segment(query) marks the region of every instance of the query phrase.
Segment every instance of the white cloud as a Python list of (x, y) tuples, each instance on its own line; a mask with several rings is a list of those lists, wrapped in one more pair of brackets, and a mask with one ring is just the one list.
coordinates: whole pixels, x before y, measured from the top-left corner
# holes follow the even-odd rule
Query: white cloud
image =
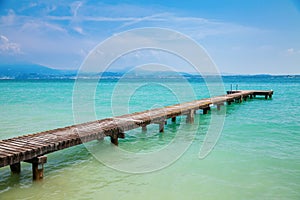
[(164, 13), (158, 13), (160, 14), (155, 14), (150, 16), (140, 17), (136, 18), (128, 19), (128, 22), (125, 23), (118, 28), (122, 28), (132, 25), (142, 22), (149, 21), (166, 21), (166, 19), (162, 16), (166, 16), (165, 15)]
[(45, 35), (48, 34), (55, 32), (58, 33), (65, 33), (68, 31), (59, 25), (38, 20), (31, 20), (31, 21), (24, 23), (24, 24), (21, 28), (21, 32), (28, 32), (33, 34), (34, 35), (44, 33)]
[(285, 51), (290, 55), (299, 54), (300, 54), (300, 50), (297, 50), (293, 48), (290, 48)]
[(84, 34), (82, 27), (77, 26), (72, 28), (78, 33), (82, 35)]
[(14, 24), (16, 16), (14, 10), (10, 9), (8, 12), (8, 14), (1, 17), (1, 23), (4, 25), (10, 25)]
[(290, 54), (292, 54), (296, 51), (292, 48), (288, 48), (290, 49), (287, 49), (287, 52)]
[(19, 54), (21, 53), (20, 46), (19, 44), (11, 42), (9, 40), (6, 36), (2, 35), (0, 35), (0, 53), (7, 54)]
[[(89, 29), (95, 32), (95, 27), (86, 26), (85, 22), (93, 22), (97, 23), (114, 22), (115, 24), (111, 23), (116, 27), (110, 28), (112, 32), (115, 32), (127, 30), (131, 28), (150, 27), (160, 27), (173, 29), (184, 33), (196, 39), (201, 39), (207, 36), (217, 35), (232, 34), (238, 34), (242, 33), (251, 34), (255, 33), (262, 32), (262, 30), (255, 28), (232, 23), (224, 22), (198, 17), (178, 16), (172, 13), (163, 12), (161, 13), (153, 13), (149, 15), (139, 16), (125, 16), (115, 15), (111, 14), (110, 17), (99, 16), (95, 16), (92, 14), (81, 15), (77, 15), (77, 11), (72, 13), (77, 16), (75, 21), (73, 16), (47, 16), (47, 20), (50, 21), (60, 23), (60, 21), (68, 21), (72, 24), (76, 21), (76, 26), (71, 27), (76, 31), (81, 34), (83, 29), (87, 35), (93, 33)], [(85, 13), (85, 9), (83, 5), (82, 7), (83, 13)], [(82, 27), (79, 30), (78, 27)]]
[(83, 4), (82, 2), (78, 1), (74, 2), (73, 2), (70, 7), (71, 7), (71, 11), (73, 16), (76, 17), (79, 9)]

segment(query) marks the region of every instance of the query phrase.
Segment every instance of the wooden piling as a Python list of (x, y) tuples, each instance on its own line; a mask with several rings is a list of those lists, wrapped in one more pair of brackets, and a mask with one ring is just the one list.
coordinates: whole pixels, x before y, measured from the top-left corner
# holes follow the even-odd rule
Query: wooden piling
[(114, 136), (110, 136), (111, 142), (113, 144), (117, 146), (118, 146), (118, 137)]
[(194, 123), (194, 110), (190, 110), (187, 115), (186, 122), (189, 123)]
[(44, 164), (47, 163), (47, 157), (45, 156), (38, 156), (40, 157), (36, 157), (32, 159), (25, 161), (26, 162), (31, 163), (32, 165), (32, 177), (34, 181), (38, 181), (43, 179), (44, 175)]
[(120, 138), (124, 139), (125, 137), (125, 133), (121, 132), (120, 132), (116, 134), (113, 134), (110, 136), (111, 142), (112, 143), (117, 146), (118, 146), (118, 138)]
[(208, 112), (210, 109), (210, 107), (205, 108), (203, 110), (203, 114), (208, 114)]
[(240, 96), (238, 100), (238, 103), (242, 103), (243, 101), (243, 96)]
[(19, 163), (21, 162), (10, 165), (11, 173), (14, 174), (20, 174), (21, 170), (21, 163)]
[(171, 121), (174, 122), (176, 122), (176, 117), (172, 117)]
[(165, 122), (163, 121), (159, 123), (159, 131), (160, 133), (164, 132), (164, 130)]
[(145, 132), (147, 131), (147, 125), (143, 125), (142, 127), (142, 131)]

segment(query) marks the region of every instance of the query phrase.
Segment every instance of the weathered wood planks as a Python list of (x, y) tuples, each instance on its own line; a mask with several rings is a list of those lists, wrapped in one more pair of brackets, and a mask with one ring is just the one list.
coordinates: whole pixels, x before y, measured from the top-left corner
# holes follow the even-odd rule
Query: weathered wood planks
[[(182, 115), (187, 115), (187, 122), (192, 123), (194, 119), (194, 110), (202, 109), (204, 114), (206, 115), (212, 104), (217, 105), (218, 110), (225, 103), (230, 104), (235, 101), (241, 102), (249, 97), (252, 98), (258, 95), (271, 98), (273, 94), (273, 91), (264, 91), (248, 90), (246, 91), (228, 91), (226, 95), (219, 96), (170, 106), (128, 114), (116, 117), (93, 121), (38, 133), (21, 136), (0, 141), (0, 168), (11, 164), (11, 167), (17, 171), (20, 162), (34, 159), (49, 153), (67, 148), (97, 139), (101, 139), (107, 136), (111, 137), (112, 143), (118, 145), (118, 138), (124, 138), (125, 136), (124, 132), (135, 128), (142, 127), (145, 132), (146, 126), (153, 123), (159, 124), (159, 131), (163, 132), (164, 128), (164, 124), (167, 119), (172, 118), (172, 122), (176, 122), (176, 117)], [(36, 165), (34, 170), (37, 170)]]

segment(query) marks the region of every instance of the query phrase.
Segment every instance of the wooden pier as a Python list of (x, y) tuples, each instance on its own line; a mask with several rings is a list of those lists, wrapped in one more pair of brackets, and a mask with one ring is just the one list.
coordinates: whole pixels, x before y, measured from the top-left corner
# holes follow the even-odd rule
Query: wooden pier
[(229, 105), (233, 102), (241, 102), (249, 98), (253, 98), (257, 96), (264, 96), (265, 99), (272, 98), (273, 91), (241, 90), (243, 91), (228, 91), (226, 95), (219, 96), (170, 106), (128, 114), (112, 118), (108, 118), (52, 130), (21, 136), (3, 140), (0, 140), (0, 167), (8, 166), (9, 164), (12, 173), (20, 173), (21, 169), (21, 162), (27, 162), (32, 163), (33, 180), (38, 180), (43, 178), (43, 166), (47, 161), (46, 154), (98, 139), (102, 139), (105, 137), (110, 137), (112, 143), (118, 146), (118, 138), (125, 138), (125, 132), (129, 130), (141, 127), (143, 131), (147, 131), (147, 125), (152, 124), (159, 124), (159, 132), (163, 132), (165, 124), (167, 119), (171, 118), (172, 122), (176, 122), (176, 116), (187, 115), (186, 119), (187, 123), (194, 123), (195, 110), (203, 109), (203, 114), (207, 114), (212, 105), (216, 105), (218, 110), (219, 110), (221, 106), (226, 104)]

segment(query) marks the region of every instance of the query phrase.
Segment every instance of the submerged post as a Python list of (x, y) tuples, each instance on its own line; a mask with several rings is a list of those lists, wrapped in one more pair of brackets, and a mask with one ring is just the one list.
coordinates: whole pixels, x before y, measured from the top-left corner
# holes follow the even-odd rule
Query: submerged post
[(45, 156), (38, 156), (40, 157), (36, 157), (30, 160), (24, 161), (32, 164), (32, 168), (33, 180), (36, 181), (43, 179), (44, 175), (44, 164), (47, 163), (47, 157)]
[(142, 128), (143, 133), (144, 132), (147, 131), (147, 125), (143, 125)]
[(203, 114), (208, 114), (208, 112), (210, 109), (210, 107), (205, 108), (203, 110)]
[(172, 121), (171, 119), (172, 122), (176, 122), (176, 117), (172, 117)]
[(111, 142), (112, 143), (117, 146), (118, 146), (118, 138), (120, 138), (124, 139), (125, 137), (125, 133), (121, 132), (116, 133), (118, 134), (114, 134), (110, 136)]
[(221, 106), (224, 104), (217, 104), (217, 110), (220, 111), (221, 110)]
[(227, 101), (227, 105), (231, 105), (231, 102), (233, 101), (229, 100)]
[(11, 173), (14, 174), (20, 174), (21, 170), (21, 166), (20, 162), (18, 163), (17, 163), (10, 165)]
[(239, 103), (242, 103), (243, 101), (243, 96), (241, 95), (238, 100)]
[(193, 123), (194, 121), (194, 113), (195, 115), (194, 110), (190, 110), (187, 115), (186, 122), (189, 123)]
[(117, 146), (118, 146), (118, 137), (114, 136), (110, 136), (111, 142), (112, 143)]
[(159, 123), (159, 131), (160, 133), (164, 132), (164, 130), (165, 122), (163, 121)]

